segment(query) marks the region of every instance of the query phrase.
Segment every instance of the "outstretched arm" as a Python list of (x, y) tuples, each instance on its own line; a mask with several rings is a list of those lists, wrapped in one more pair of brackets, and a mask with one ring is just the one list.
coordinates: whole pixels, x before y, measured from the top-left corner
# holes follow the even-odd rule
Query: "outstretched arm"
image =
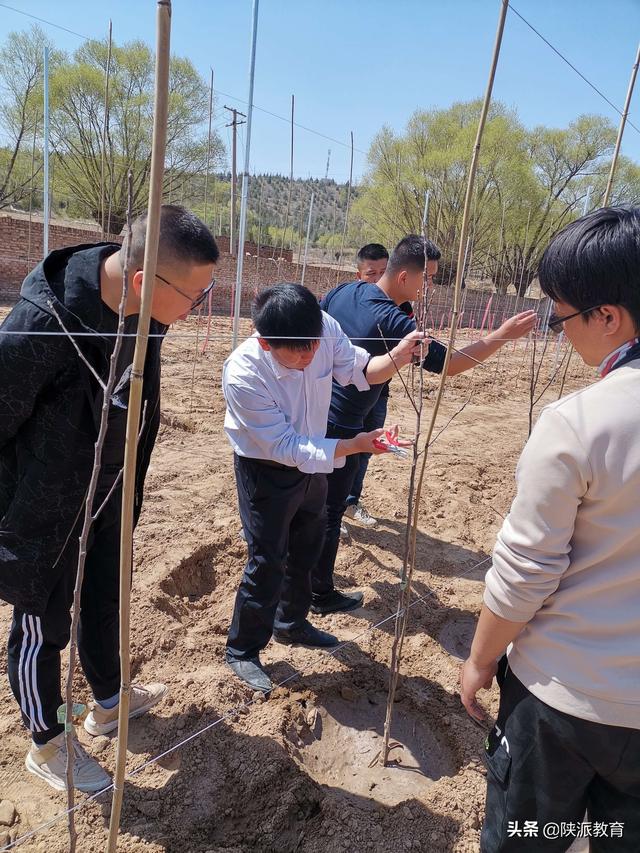
[(422, 354), (422, 345), (426, 338), (424, 332), (412, 331), (407, 335), (394, 347), (387, 354), (371, 358), (366, 368), (367, 381), (372, 384), (381, 384), (392, 378), (399, 369), (411, 363), (412, 359)]
[(537, 315), (535, 311), (530, 310), (518, 314), (506, 320), (500, 327), (474, 343), (452, 354), (449, 363), (447, 375), (453, 376), (475, 367), (478, 361), (483, 362), (496, 352), (507, 342), (519, 339), (529, 333), (536, 325)]

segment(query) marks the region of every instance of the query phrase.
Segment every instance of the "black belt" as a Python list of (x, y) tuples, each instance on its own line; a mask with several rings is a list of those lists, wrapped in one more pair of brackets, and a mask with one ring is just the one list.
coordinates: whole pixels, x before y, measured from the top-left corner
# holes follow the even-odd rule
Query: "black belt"
[(298, 470), (297, 466), (290, 466), (270, 460), (258, 459), (247, 457), (253, 462), (277, 469), (284, 470)]

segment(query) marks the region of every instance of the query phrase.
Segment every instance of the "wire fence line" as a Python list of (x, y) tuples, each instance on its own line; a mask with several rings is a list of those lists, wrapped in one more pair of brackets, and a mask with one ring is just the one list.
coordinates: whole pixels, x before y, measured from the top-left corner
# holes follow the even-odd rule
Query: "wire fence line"
[[(257, 704), (262, 704), (262, 699), (252, 698), (234, 707), (203, 727), (192, 733), (164, 751), (154, 756), (127, 773), (126, 779), (131, 779), (149, 767), (226, 721), (235, 717), (244, 710), (252, 708)], [(13, 849), (28, 840), (46, 831), (72, 813), (76, 813), (101, 796), (113, 790), (113, 783), (103, 789), (87, 797), (78, 803), (71, 809), (66, 809), (47, 822), (20, 836), (0, 849), (0, 853)], [(405, 610), (395, 612), (372, 625), (335, 647), (319, 654), (328, 657), (333, 657), (339, 652), (386, 624), (403, 616)], [(297, 679), (303, 680), (309, 677), (297, 671), (274, 685), (273, 690), (281, 688)], [(411, 601), (406, 610), (408, 610), (438, 594), (434, 589)], [(487, 556), (458, 575), (459, 578), (467, 576), (489, 561), (492, 556)]]

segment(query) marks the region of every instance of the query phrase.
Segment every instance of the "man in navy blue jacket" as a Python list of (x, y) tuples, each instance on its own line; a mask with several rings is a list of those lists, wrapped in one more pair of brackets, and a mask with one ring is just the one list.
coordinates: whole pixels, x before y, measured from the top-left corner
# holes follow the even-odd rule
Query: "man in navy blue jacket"
[[(358, 280), (376, 284), (382, 277), (388, 264), (389, 254), (383, 245), (375, 243), (364, 245), (358, 252), (356, 260)], [(375, 527), (378, 521), (370, 514), (360, 500), (371, 454), (363, 453), (359, 457), (359, 464), (346, 504), (345, 516), (353, 519), (366, 527)], [(383, 385), (377, 401), (369, 411), (364, 421), (365, 431), (370, 431), (384, 426), (386, 420), (389, 395), (389, 381)], [(404, 302), (399, 308), (409, 316), (413, 318), (413, 307), (411, 302)], [(347, 528), (341, 527), (341, 535), (348, 536)]]
[[(384, 274), (377, 284), (359, 281), (342, 284), (328, 293), (321, 302), (322, 309), (336, 319), (353, 342), (367, 350), (372, 356), (386, 353), (397, 341), (416, 329), (415, 320), (398, 307), (415, 300), (424, 287), (431, 287), (441, 254), (436, 244), (417, 235), (408, 235), (393, 250)], [(327, 530), (323, 550), (313, 575), (313, 597), (312, 612), (323, 614), (353, 609), (363, 602), (362, 592), (344, 594), (334, 588), (333, 573), (339, 542), (342, 519), (359, 465), (358, 457), (348, 457), (344, 467), (328, 475)], [(349, 438), (362, 431), (365, 419), (377, 402), (384, 386), (375, 384), (367, 391), (359, 391), (353, 386), (341, 387), (334, 382), (326, 437)], [(507, 320), (496, 330), (451, 356), (447, 374), (452, 376), (474, 367), (500, 349), (506, 341), (520, 338), (533, 329), (536, 319), (536, 311), (526, 311)], [(441, 373), (447, 348), (432, 340), (421, 366), (430, 372)]]

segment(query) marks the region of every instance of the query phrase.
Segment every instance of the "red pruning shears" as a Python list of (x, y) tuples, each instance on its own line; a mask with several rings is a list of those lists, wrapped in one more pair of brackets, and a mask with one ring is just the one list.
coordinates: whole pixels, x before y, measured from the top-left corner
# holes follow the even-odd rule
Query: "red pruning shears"
[(374, 439), (373, 444), (377, 449), (392, 453), (401, 458), (407, 458), (408, 454), (406, 450), (399, 446), (399, 441), (397, 437), (392, 434), (390, 430), (385, 430), (384, 437), (385, 440), (379, 439)]

